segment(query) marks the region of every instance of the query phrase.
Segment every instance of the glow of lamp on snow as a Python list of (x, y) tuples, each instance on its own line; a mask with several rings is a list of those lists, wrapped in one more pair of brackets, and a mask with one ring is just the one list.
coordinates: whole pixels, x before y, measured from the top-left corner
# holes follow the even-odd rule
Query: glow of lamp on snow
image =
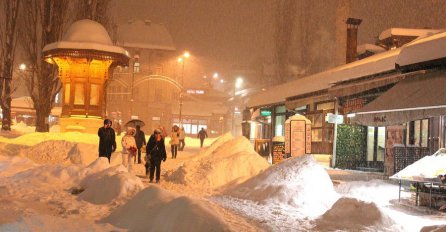
[(26, 64), (23, 63), (19, 65), (19, 69), (22, 71), (26, 70)]
[(217, 72), (213, 74), (213, 78), (216, 79), (218, 79), (219, 75)]
[(354, 113), (349, 113), (351, 114), (347, 114), (347, 116), (348, 118), (352, 118), (356, 116), (356, 114)]

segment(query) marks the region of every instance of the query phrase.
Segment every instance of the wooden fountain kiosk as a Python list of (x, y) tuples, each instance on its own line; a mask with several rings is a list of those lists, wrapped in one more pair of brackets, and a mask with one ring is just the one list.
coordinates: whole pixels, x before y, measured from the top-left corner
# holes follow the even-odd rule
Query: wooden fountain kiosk
[(63, 40), (46, 45), (43, 50), (43, 54), (45, 61), (58, 66), (58, 76), (62, 84), (62, 111), (60, 117), (60, 132), (77, 131), (88, 133), (97, 133), (98, 128), (103, 125), (103, 120), (105, 117), (105, 84), (108, 79), (112, 77), (112, 70), (118, 65), (127, 66), (129, 61), (129, 53), (122, 47), (114, 46), (108, 33), (102, 25), (92, 20), (84, 19), (73, 23), (64, 35)]

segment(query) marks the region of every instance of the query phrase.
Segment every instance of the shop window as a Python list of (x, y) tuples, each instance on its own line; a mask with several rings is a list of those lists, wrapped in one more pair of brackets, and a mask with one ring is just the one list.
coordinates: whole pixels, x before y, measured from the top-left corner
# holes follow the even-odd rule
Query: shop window
[(384, 161), (385, 153), (385, 127), (368, 127), (367, 130), (367, 161)]
[(70, 90), (70, 85), (68, 82), (66, 85), (65, 83), (64, 94), (64, 103), (65, 105), (69, 105), (70, 103), (70, 94), (71, 88)]
[(285, 119), (285, 115), (280, 115), (275, 117), (275, 136), (284, 136), (284, 127)]
[(187, 123), (185, 124), (183, 124), (184, 129), (186, 134), (191, 134), (191, 124)]
[(281, 113), (286, 113), (286, 107), (282, 105), (283, 106), (276, 106), (275, 108), (275, 112), (276, 114)]
[(322, 142), (322, 129), (312, 129), (312, 142)]
[(99, 85), (95, 84), (93, 84), (91, 85), (90, 94), (90, 105), (94, 105), (95, 106), (99, 105)]
[(198, 129), (197, 125), (192, 125), (191, 128), (191, 134), (197, 134), (198, 133)]
[(406, 135), (406, 143), (407, 145), (411, 145), (423, 147), (428, 147), (428, 143), (429, 123), (429, 119), (424, 119), (422, 120), (412, 121), (408, 123), (407, 122)]
[(77, 84), (75, 84), (75, 88), (74, 103), (76, 105), (85, 105), (84, 84), (80, 83)]
[(316, 109), (317, 110), (330, 110), (334, 109), (335, 103), (333, 102), (327, 102), (325, 103), (321, 103), (317, 104)]

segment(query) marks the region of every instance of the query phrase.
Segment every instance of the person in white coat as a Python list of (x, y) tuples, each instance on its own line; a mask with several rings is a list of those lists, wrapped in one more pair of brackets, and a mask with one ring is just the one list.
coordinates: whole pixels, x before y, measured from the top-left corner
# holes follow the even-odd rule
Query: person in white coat
[(133, 159), (136, 154), (137, 150), (136, 142), (134, 137), (135, 131), (134, 129), (129, 129), (126, 134), (127, 135), (123, 136), (121, 141), (122, 147), (122, 164), (126, 167), (128, 168), (129, 173), (131, 173), (133, 169)]

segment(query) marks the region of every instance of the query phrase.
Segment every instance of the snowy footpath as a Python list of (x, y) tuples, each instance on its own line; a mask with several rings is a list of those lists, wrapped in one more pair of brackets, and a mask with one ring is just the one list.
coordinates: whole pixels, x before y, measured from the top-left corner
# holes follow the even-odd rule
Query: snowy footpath
[(53, 132), (47, 133), (16, 132), (0, 134), (0, 231), (202, 231), (446, 231), (446, 216), (438, 212), (423, 213), (398, 205), (398, 186), (388, 181), (377, 180), (361, 181), (334, 181), (330, 174), (344, 172), (340, 170), (328, 170), (321, 166), (310, 156), (292, 158), (273, 166), (255, 153), (249, 141), (242, 137), (235, 138), (227, 134), (215, 140), (206, 140), (206, 148), (200, 149), (198, 139), (187, 138), (185, 151), (179, 152), (177, 159), (170, 159), (169, 148), (167, 161), (162, 164), (161, 184), (148, 184), (143, 165), (137, 163), (131, 173), (122, 165), (121, 154), (115, 151), (110, 164), (106, 158), (97, 158), (97, 135)]

